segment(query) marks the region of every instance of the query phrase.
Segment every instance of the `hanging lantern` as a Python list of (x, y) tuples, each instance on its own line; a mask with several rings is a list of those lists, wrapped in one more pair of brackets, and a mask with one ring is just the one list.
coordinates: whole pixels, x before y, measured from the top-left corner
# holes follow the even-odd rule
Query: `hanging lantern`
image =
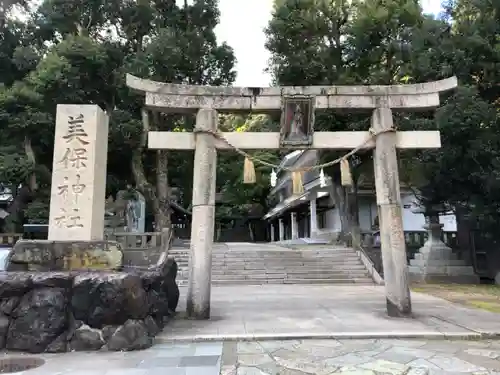
[(273, 169), (271, 174), (270, 181), (271, 187), (275, 187), (277, 183), (277, 175), (274, 169)]
[(319, 180), (320, 178), (320, 187), (322, 188), (326, 187), (326, 180), (325, 175), (323, 169), (323, 167), (320, 171)]

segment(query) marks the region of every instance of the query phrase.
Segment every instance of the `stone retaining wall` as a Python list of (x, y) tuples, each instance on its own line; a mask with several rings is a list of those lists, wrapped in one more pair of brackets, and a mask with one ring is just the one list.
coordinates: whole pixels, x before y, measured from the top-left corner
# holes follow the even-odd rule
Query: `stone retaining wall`
[[(12, 251), (6, 271), (0, 273), (0, 349), (24, 351), (32, 353), (101, 350), (135, 350), (147, 348), (152, 345), (154, 337), (174, 313), (178, 303), (179, 291), (176, 281), (177, 265), (175, 261), (164, 256), (159, 262), (146, 269), (130, 269), (126, 272), (111, 270), (53, 270), (55, 268), (79, 265), (80, 262), (61, 262), (61, 257), (53, 255), (58, 246), (34, 246), (36, 241), (24, 242), (24, 251), (18, 244), (25, 241), (20, 241)], [(45, 271), (50, 263), (50, 270)]]

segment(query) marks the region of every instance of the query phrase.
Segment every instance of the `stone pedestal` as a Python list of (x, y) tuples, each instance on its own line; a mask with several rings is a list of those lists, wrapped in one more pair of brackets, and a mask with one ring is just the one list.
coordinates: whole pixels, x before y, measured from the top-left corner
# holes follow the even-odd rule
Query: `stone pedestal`
[(459, 260), (457, 255), (453, 253), (451, 248), (446, 245), (441, 239), (441, 234), (443, 225), (436, 222), (431, 222), (424, 227), (428, 232), (428, 239), (424, 245), (410, 262), (409, 271), (411, 280), (415, 282), (422, 282), (467, 283), (479, 283), (479, 278), (475, 273), (473, 267), (469, 265), (463, 260)]
[(291, 215), (291, 232), (292, 240), (298, 239), (299, 237), (298, 229), (297, 214), (294, 212), (292, 212)]
[(284, 241), (285, 237), (285, 232), (284, 223), (282, 218), (280, 218), (279, 221), (279, 241)]

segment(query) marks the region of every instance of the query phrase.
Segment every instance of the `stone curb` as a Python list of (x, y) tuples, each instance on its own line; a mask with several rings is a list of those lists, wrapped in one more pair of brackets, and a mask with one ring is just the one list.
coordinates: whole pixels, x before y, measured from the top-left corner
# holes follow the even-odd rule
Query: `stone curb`
[(191, 335), (172, 337), (163, 337), (160, 335), (156, 337), (156, 343), (194, 342), (227, 341), (259, 341), (282, 340), (333, 339), (351, 340), (358, 339), (413, 339), (436, 340), (478, 340), (495, 339), (500, 338), (500, 332), (470, 332), (468, 333), (454, 332), (447, 333), (435, 332), (346, 332), (342, 333), (336, 332), (330, 333), (285, 333), (281, 334), (277, 333), (263, 334), (223, 334), (203, 335), (189, 336)]

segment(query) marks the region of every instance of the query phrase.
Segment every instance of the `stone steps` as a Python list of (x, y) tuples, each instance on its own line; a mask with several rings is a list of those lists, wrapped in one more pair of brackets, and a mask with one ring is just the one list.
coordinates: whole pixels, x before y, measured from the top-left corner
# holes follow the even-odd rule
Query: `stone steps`
[(361, 273), (366, 274), (367, 270), (363, 268), (349, 269), (342, 269), (336, 268), (332, 269), (308, 268), (299, 269), (279, 268), (271, 268), (250, 268), (242, 269), (224, 268), (226, 269), (215, 268), (211, 271), (213, 275), (224, 274), (235, 274), (239, 275), (252, 274), (300, 274), (304, 275), (311, 274), (319, 274), (317, 273), (328, 274), (336, 273), (345, 274), (357, 274)]
[[(352, 284), (369, 285), (373, 285), (373, 280), (365, 278), (359, 279), (335, 279), (329, 278), (327, 279), (265, 279), (259, 280), (255, 279), (225, 280), (220, 279), (212, 280), (212, 285), (253, 285), (276, 284), (342, 284)], [(182, 286), (187, 285), (187, 282), (183, 282)]]
[(218, 271), (212, 271), (212, 278), (223, 277), (231, 277), (235, 278), (242, 277), (246, 278), (257, 277), (261, 278), (264, 277), (295, 277), (308, 277), (314, 279), (320, 279), (330, 277), (348, 277), (356, 275), (359, 276), (366, 276), (368, 272), (361, 270), (354, 272), (348, 272), (336, 271), (338, 270), (327, 272), (323, 271), (309, 272), (290, 272), (286, 270), (266, 272), (259, 271), (255, 272), (246, 272), (224, 271)]
[[(212, 257), (212, 285), (247, 285), (282, 284), (373, 284), (373, 281), (354, 250), (348, 248), (331, 246), (331, 247), (313, 245), (293, 248), (286, 248), (263, 244), (231, 244), (223, 245), (217, 244), (213, 250)], [(179, 285), (187, 285), (189, 274), (189, 249), (183, 248), (174, 248), (168, 254), (176, 259), (179, 268), (178, 279)]]

